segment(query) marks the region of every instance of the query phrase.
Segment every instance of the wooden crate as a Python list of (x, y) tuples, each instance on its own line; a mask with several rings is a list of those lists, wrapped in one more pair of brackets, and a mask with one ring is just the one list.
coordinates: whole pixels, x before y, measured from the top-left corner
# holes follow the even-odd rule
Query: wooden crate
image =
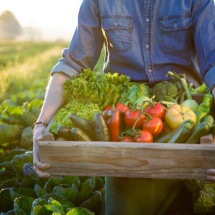
[[(113, 142), (98, 142), (52, 141), (54, 135), (49, 132), (49, 125), (44, 137), (48, 141), (43, 141), (39, 142), (40, 160), (51, 164), (51, 168), (47, 171), (53, 175), (66, 175), (89, 176), (133, 177), (144, 178), (196, 179), (204, 181), (207, 175), (207, 169), (211, 168), (215, 168), (215, 148), (214, 139), (212, 133), (200, 139), (201, 144), (182, 144), (152, 143), (135, 143)], [(204, 94), (197, 94), (191, 96), (200, 104), (203, 98)]]
[(96, 142), (52, 141), (39, 141), (40, 158), (42, 162), (46, 162), (51, 164), (51, 168), (47, 171), (54, 175), (66, 175), (89, 176), (104, 176), (127, 177), (150, 178), (197, 179), (205, 181), (207, 175), (206, 172), (208, 168), (215, 168), (215, 145), (207, 143), (203, 144), (188, 144), (144, 143), (105, 142)]

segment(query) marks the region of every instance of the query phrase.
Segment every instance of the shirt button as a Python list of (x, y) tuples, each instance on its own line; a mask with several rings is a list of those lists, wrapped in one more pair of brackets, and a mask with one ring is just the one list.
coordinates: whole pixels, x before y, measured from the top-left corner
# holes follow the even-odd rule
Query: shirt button
[(150, 18), (146, 18), (145, 20), (146, 22), (150, 22)]
[(150, 45), (149, 47), (149, 44), (146, 44), (145, 47), (147, 49), (149, 49)]
[(148, 72), (151, 73), (152, 71), (152, 69), (148, 69)]

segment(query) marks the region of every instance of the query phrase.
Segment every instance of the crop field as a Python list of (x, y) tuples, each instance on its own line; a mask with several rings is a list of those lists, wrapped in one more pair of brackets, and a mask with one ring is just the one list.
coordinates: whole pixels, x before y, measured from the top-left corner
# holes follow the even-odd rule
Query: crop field
[[(104, 179), (99, 177), (79, 177), (75, 176), (57, 177), (46, 179), (38, 178), (33, 169), (32, 142), (33, 137), (32, 133), (31, 126), (36, 120), (43, 102), (46, 86), (48, 82), (51, 69), (61, 56), (62, 49), (69, 45), (65, 42), (0, 42), (0, 72), (1, 76), (0, 89), (0, 215), (15, 214), (29, 215), (50, 214), (90, 214), (100, 214), (100, 210), (102, 206)], [(95, 67), (99, 69), (101, 62)]]

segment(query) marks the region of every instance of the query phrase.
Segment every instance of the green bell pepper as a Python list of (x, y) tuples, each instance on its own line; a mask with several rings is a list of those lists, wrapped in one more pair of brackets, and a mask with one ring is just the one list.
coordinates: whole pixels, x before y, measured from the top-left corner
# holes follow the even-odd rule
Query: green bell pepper
[(203, 118), (211, 112), (213, 104), (213, 94), (209, 93), (205, 94), (204, 94), (202, 102), (200, 103), (197, 109), (196, 113), (197, 119), (197, 124), (196, 122), (197, 126), (203, 119)]

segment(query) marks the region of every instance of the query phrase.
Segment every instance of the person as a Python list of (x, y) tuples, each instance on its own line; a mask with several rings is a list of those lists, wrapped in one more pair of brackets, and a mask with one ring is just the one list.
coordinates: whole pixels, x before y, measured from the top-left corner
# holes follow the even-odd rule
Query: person
[[(155, 83), (166, 79), (166, 73), (171, 70), (180, 73), (184, 73), (190, 82), (197, 86), (205, 82), (214, 96), (215, 94), (215, 4), (213, 0), (203, 0), (199, 1), (195, 0), (171, 0), (167, 1), (163, 0), (135, 0), (131, 1), (123, 0), (83, 0), (79, 11), (78, 20), (78, 25), (68, 48), (63, 50), (62, 57), (53, 68), (51, 72), (51, 76), (43, 106), (37, 122), (34, 128), (34, 147), (33, 145), (35, 171), (41, 177), (51, 177), (45, 170), (51, 165), (45, 163), (41, 163), (39, 159), (38, 140), (43, 140), (43, 134), (46, 125), (57, 111), (63, 104), (62, 94), (64, 82), (83, 71), (86, 67), (93, 69), (98, 60), (103, 46), (105, 50), (104, 72), (116, 72), (130, 76), (131, 80), (139, 82)], [(129, 215), (156, 214), (168, 214), (169, 209), (180, 192), (182, 188), (181, 180), (159, 179), (119, 178), (106, 178), (105, 185), (105, 215), (112, 215), (118, 214)], [(214, 182), (215, 180), (215, 166), (214, 169), (209, 169), (207, 179)], [(186, 195), (181, 198), (186, 200)]]

